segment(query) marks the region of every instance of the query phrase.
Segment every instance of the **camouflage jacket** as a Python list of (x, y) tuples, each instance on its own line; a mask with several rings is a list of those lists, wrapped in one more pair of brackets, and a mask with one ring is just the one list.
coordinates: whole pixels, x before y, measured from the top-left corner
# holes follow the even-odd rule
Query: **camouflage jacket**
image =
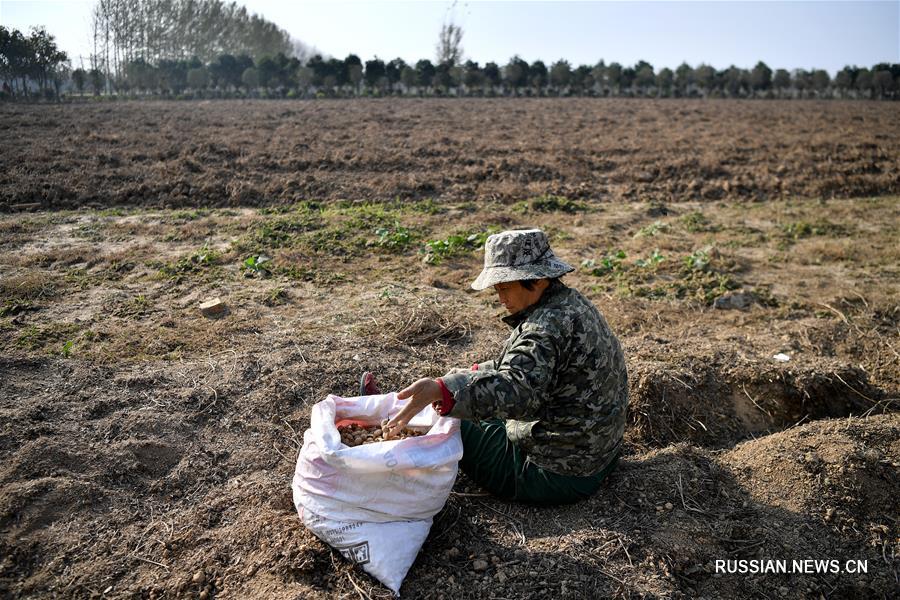
[(476, 371), (448, 373), (442, 380), (456, 401), (448, 416), (474, 420), (497, 418), (506, 420), (507, 437), (526, 453), (527, 460), (540, 467), (559, 474), (583, 476), (595, 474), (607, 466), (621, 449), (627, 405), (627, 374), (621, 346), (598, 309), (580, 293), (555, 281), (534, 306), (503, 319), (514, 329), (497, 359), (479, 365)]

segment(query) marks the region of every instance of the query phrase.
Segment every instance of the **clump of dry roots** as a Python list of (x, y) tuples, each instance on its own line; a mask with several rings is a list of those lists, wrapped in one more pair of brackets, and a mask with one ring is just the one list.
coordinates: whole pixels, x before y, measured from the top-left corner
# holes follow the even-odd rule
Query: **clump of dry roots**
[(424, 300), (402, 312), (398, 315), (396, 320), (386, 326), (385, 333), (390, 340), (399, 343), (414, 346), (435, 343), (447, 343), (460, 341), (470, 337), (470, 326), (456, 316), (459, 312), (458, 307), (446, 304), (440, 304), (434, 299)]
[[(339, 426), (338, 430), (341, 436), (341, 441), (346, 445), (351, 447), (385, 441), (383, 435), (382, 429), (380, 425), (362, 426), (355, 424), (351, 424), (346, 426)], [(424, 435), (424, 432), (418, 431), (407, 428), (403, 428), (393, 439), (404, 439)]]

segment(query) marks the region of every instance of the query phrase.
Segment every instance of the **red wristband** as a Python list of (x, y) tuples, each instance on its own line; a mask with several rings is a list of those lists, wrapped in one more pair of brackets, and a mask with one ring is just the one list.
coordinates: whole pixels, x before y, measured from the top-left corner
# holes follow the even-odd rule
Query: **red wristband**
[(436, 408), (440, 416), (446, 416), (452, 409), (455, 404), (455, 400), (449, 390), (443, 382), (442, 378), (437, 378), (437, 382), (441, 390), (442, 396), (442, 400)]

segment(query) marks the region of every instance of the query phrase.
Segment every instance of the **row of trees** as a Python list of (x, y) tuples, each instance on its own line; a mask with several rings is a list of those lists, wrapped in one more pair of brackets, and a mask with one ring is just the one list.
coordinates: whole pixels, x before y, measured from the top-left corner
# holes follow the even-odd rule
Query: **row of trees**
[(0, 79), (2, 79), (4, 94), (28, 96), (30, 90), (34, 89), (43, 95), (54, 95), (58, 97), (61, 88), (69, 78), (66, 53), (59, 49), (53, 36), (42, 27), (33, 28), (28, 36), (15, 29), (8, 29), (0, 24)]
[[(399, 58), (386, 62), (376, 57), (365, 62), (353, 53), (342, 60), (316, 54), (305, 60), (282, 49), (272, 54), (257, 48), (258, 56), (248, 53), (222, 53), (207, 62), (198, 56), (183, 59), (184, 48), (161, 54), (157, 44), (153, 52), (136, 45), (113, 53), (117, 67), (109, 71), (106, 59), (96, 59), (91, 67), (71, 70), (65, 53), (59, 50), (53, 37), (43, 28), (33, 28), (29, 36), (0, 26), (0, 71), (6, 95), (28, 95), (30, 90), (56, 96), (67, 85), (80, 94), (182, 95), (186, 94), (206, 96), (259, 95), (282, 97), (377, 95), (554, 95), (685, 97), (825, 97), (897, 99), (900, 95), (900, 64), (879, 64), (869, 68), (845, 67), (832, 78), (825, 70), (773, 70), (761, 61), (750, 70), (733, 67), (721, 70), (705, 65), (658, 69), (643, 60), (632, 66), (603, 62), (575, 67), (563, 59), (548, 65), (539, 60), (529, 63), (515, 55), (504, 65), (460, 60), (459, 34), (444, 26), (438, 48), (439, 63), (424, 58), (411, 65)], [(193, 0), (201, 5), (234, 6), (208, 0)], [(169, 5), (178, 5), (189, 0), (163, 0)]]
[(165, 61), (175, 63), (195, 58), (206, 65), (224, 54), (258, 57), (265, 55), (290, 54), (296, 50), (302, 50), (302, 44), (296, 48), (288, 33), (274, 24), (257, 15), (248, 13), (245, 7), (219, 0), (98, 0), (93, 9), (91, 28), (93, 51), (91, 57), (91, 69), (102, 71), (108, 80), (121, 80), (125, 78), (127, 67), (135, 62), (162, 66)]
[[(193, 93), (207, 96), (262, 93), (268, 96), (437, 95), (626, 96), (675, 97), (879, 98), (884, 99), (900, 97), (900, 64), (878, 64), (871, 68), (845, 67), (833, 78), (824, 70), (773, 70), (761, 61), (750, 70), (732, 66), (721, 71), (703, 63), (695, 68), (685, 63), (673, 70), (666, 67), (658, 70), (643, 60), (630, 67), (615, 62), (573, 67), (568, 61), (560, 60), (548, 65), (539, 60), (529, 63), (516, 55), (502, 66), (490, 61), (483, 65), (470, 60), (460, 64), (447, 61), (436, 64), (425, 58), (411, 65), (399, 58), (386, 62), (378, 58), (365, 61), (352, 54), (342, 60), (315, 55), (304, 61), (279, 53), (254, 60), (249, 56), (225, 54), (206, 64), (196, 57), (190, 60), (161, 60), (155, 64), (139, 59), (128, 63), (121, 76), (113, 79), (113, 86), (117, 91), (135, 94), (176, 94)], [(79, 82), (97, 79), (76, 71), (75, 85), (81, 93), (85, 86)], [(92, 92), (99, 93), (98, 85), (93, 85)]]

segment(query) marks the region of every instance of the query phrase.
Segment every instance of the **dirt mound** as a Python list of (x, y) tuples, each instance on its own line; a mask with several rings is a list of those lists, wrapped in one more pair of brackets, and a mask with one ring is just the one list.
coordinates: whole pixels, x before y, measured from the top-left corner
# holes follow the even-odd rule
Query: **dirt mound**
[(629, 363), (630, 401), (626, 441), (639, 448), (661, 447), (682, 441), (713, 448), (730, 447), (740, 440), (790, 427), (804, 421), (830, 417), (879, 413), (897, 407), (896, 400), (885, 400), (883, 392), (869, 383), (867, 375), (862, 369), (833, 360), (814, 358), (788, 365), (738, 358), (733, 355), (720, 354), (714, 356), (685, 358), (673, 361), (634, 360)]
[(810, 515), (845, 535), (866, 541), (878, 547), (897, 543), (898, 527), (896, 509), (896, 496), (900, 483), (900, 415), (892, 413), (878, 417), (832, 420), (790, 430), (744, 443), (723, 455), (721, 462), (730, 468), (755, 501), (797, 513)]

